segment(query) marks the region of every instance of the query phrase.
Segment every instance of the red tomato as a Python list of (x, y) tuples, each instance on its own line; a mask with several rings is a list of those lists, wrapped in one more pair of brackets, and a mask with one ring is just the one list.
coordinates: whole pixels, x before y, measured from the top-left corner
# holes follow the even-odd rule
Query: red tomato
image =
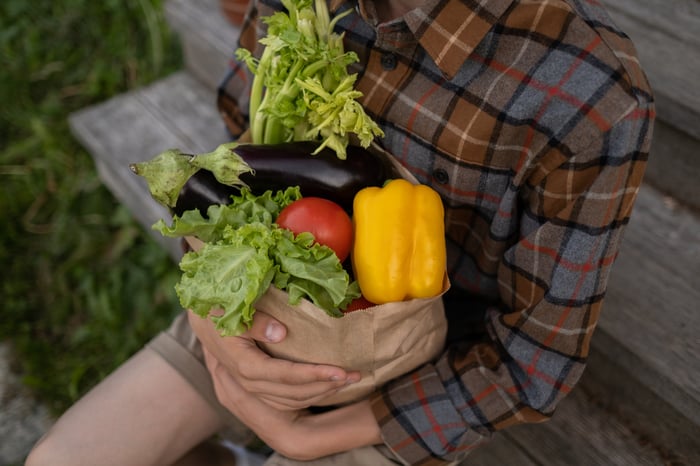
[(350, 302), (346, 309), (343, 310), (344, 313), (347, 313), (375, 306), (375, 304), (367, 300), (364, 296), (359, 296), (361, 297), (357, 298)]
[(291, 230), (295, 235), (304, 232), (310, 232), (314, 237), (317, 243), (327, 246), (332, 249), (342, 263), (348, 256), (351, 249), (353, 237), (353, 226), (349, 215), (336, 203), (326, 199), (315, 197), (305, 197), (291, 203), (281, 211), (276, 221), (279, 226)]

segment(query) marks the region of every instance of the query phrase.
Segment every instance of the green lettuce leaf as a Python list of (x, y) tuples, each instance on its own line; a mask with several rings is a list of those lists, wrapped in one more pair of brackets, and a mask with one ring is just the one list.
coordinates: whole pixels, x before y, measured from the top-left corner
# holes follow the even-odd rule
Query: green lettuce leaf
[[(274, 274), (274, 264), (264, 252), (251, 246), (216, 244), (205, 244), (200, 251), (187, 253), (180, 262), (180, 268), (184, 272), (175, 288), (182, 306), (191, 310), (203, 318), (209, 316), (222, 336), (238, 335), (246, 331), (252, 322), (254, 310), (254, 304), (267, 289)], [(223, 316), (210, 315), (210, 311), (216, 309), (223, 310)]]
[(258, 196), (251, 193), (249, 189), (243, 187), (239, 195), (231, 196), (231, 203), (227, 205), (210, 205), (204, 217), (197, 209), (183, 212), (182, 216), (174, 216), (172, 225), (168, 225), (161, 219), (152, 227), (166, 237), (173, 237), (194, 236), (205, 242), (217, 242), (223, 237), (223, 231), (227, 226), (238, 227), (255, 222), (271, 225), (284, 207), (301, 198), (299, 187), (291, 187), (284, 190), (274, 192), (269, 190)]
[(309, 299), (317, 306), (324, 309), (330, 316), (341, 317), (342, 313), (338, 308), (344, 308), (351, 299), (359, 296), (359, 289), (351, 288), (349, 277), (334, 252), (328, 247), (313, 244), (314, 240), (313, 235), (306, 233), (295, 236), (283, 229), (284, 237), (279, 239), (272, 250), (274, 260), (279, 266), (279, 270), (274, 279), (274, 285), (289, 292), (289, 304), (298, 304), (303, 297)]
[(179, 264), (183, 274), (175, 289), (182, 306), (191, 310), (202, 317), (211, 319), (222, 336), (240, 335), (250, 327), (255, 310), (255, 304), (271, 285), (289, 292), (289, 305), (296, 305), (303, 299), (308, 299), (332, 317), (341, 317), (343, 308), (352, 300), (360, 296), (359, 286), (349, 276), (332, 250), (325, 246), (315, 244), (313, 235), (305, 233), (296, 236), (290, 231), (279, 227), (274, 221), (283, 207), (301, 197), (298, 187), (274, 193), (269, 191), (257, 197), (244, 188), (238, 196), (232, 196), (232, 204), (209, 207), (206, 218), (197, 211), (187, 211), (180, 217), (175, 217), (171, 227), (160, 221), (154, 227), (166, 236), (196, 236), (205, 243), (200, 250), (186, 253)]

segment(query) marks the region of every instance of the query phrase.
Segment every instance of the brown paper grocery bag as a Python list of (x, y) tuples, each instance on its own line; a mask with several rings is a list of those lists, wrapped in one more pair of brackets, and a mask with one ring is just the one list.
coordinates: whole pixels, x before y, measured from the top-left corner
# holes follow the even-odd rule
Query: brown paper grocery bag
[[(255, 305), (256, 309), (266, 312), (287, 326), (287, 336), (282, 342), (273, 344), (257, 343), (261, 348), (272, 356), (298, 362), (335, 365), (348, 370), (356, 370), (362, 372), (362, 379), (357, 383), (345, 387), (318, 405), (323, 406), (345, 404), (365, 397), (387, 382), (436, 359), (443, 352), (447, 330), (447, 322), (445, 317), (442, 296), (451, 286), (445, 274), (442, 293), (437, 297), (388, 303), (348, 313), (339, 318), (331, 317), (308, 300), (302, 300), (300, 304), (292, 306), (288, 302), (288, 293), (271, 286)], [(415, 177), (377, 144), (373, 143), (368, 149), (391, 161), (398, 176), (417, 184)], [(193, 249), (198, 250), (203, 244), (198, 239), (188, 237), (187, 241)], [(245, 133), (239, 140), (245, 142), (249, 134)]]
[[(434, 360), (442, 353), (447, 333), (447, 322), (441, 296), (451, 287), (446, 274), (441, 295), (432, 298), (418, 299), (382, 304), (350, 312), (340, 317), (331, 317), (322, 309), (305, 299), (295, 306), (289, 305), (289, 294), (273, 286), (268, 289), (255, 305), (255, 309), (265, 312), (281, 322), (287, 327), (287, 337), (279, 343), (257, 342), (260, 348), (272, 356), (292, 361), (316, 364), (330, 364), (348, 370), (361, 371), (362, 379), (358, 382), (343, 388), (319, 404), (324, 406), (345, 404), (365, 397), (389, 381)], [(195, 251), (204, 244), (196, 238), (186, 237), (187, 241)]]
[[(317, 405), (324, 406), (343, 404), (363, 398), (387, 382), (436, 359), (442, 352), (446, 338), (447, 328), (442, 296), (450, 287), (449, 279), (445, 276), (441, 295), (429, 298), (388, 303), (350, 312), (341, 317), (335, 318), (327, 315), (325, 311), (304, 298), (298, 305), (290, 305), (288, 293), (271, 286), (255, 305), (256, 310), (264, 311), (284, 324), (287, 329), (287, 336), (282, 342), (271, 344), (258, 342), (259, 347), (272, 356), (298, 362), (335, 365), (348, 370), (361, 371), (362, 380), (344, 388)], [(198, 250), (204, 244), (194, 237), (186, 237), (191, 249)]]
[[(273, 316), (287, 327), (287, 336), (282, 342), (273, 344), (258, 343), (260, 347), (272, 356), (298, 362), (336, 365), (348, 370), (359, 370), (363, 376), (359, 382), (345, 387), (319, 404), (323, 406), (341, 404), (357, 400), (366, 396), (385, 383), (436, 359), (443, 351), (447, 327), (441, 295), (431, 298), (388, 303), (348, 313), (339, 318), (330, 317), (321, 309), (306, 300), (295, 306), (288, 305), (288, 294), (272, 286), (256, 304), (255, 308)], [(450, 286), (445, 278), (444, 291)]]

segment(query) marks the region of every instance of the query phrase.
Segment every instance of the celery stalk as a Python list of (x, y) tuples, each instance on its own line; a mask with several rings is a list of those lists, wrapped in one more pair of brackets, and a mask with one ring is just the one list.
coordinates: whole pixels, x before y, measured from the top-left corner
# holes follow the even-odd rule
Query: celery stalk
[(383, 136), (381, 129), (366, 113), (357, 100), (362, 94), (352, 88), (357, 77), (348, 73), (347, 67), (358, 60), (357, 55), (344, 50), (342, 35), (333, 31), (336, 24), (348, 11), (331, 19), (325, 0), (281, 0), (288, 13), (278, 12), (261, 19), (268, 25), (267, 35), (260, 40), (263, 50), (259, 60), (254, 59), (250, 51), (241, 48), (237, 52), (237, 57), (244, 62), (254, 75), (249, 108), (251, 142), (258, 144), (270, 144), (301, 140), (311, 140), (332, 148), (339, 158), (345, 158), (350, 133), (356, 133), (361, 144), (366, 148), (374, 137)]

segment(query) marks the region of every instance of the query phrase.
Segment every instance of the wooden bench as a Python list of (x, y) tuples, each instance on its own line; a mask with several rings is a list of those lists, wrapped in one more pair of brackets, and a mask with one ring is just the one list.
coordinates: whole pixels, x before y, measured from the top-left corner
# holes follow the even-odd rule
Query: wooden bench
[[(673, 34), (673, 20), (688, 28), (700, 20), (695, 0), (646, 0), (640, 3), (626, 0), (607, 0), (618, 23), (634, 37), (653, 83), (658, 82), (660, 125), (646, 183), (642, 188), (611, 282), (607, 302), (593, 341), (590, 362), (579, 388), (566, 399), (549, 424), (520, 426), (498, 435), (493, 442), (471, 455), (465, 464), (552, 465), (625, 465), (700, 464), (700, 340), (696, 333), (700, 325), (698, 277), (700, 273), (700, 216), (690, 207), (697, 207), (700, 191), (697, 183), (700, 159), (689, 155), (698, 153), (698, 127), (687, 123), (698, 116), (692, 80), (700, 73), (693, 56), (686, 55), (676, 70), (659, 69), (663, 56), (672, 57), (671, 49), (693, 46), (699, 37), (688, 32)], [(166, 3), (167, 18), (182, 38), (186, 69), (152, 85), (75, 113), (70, 120), (73, 133), (93, 155), (101, 177), (116, 197), (130, 209), (141, 224), (179, 260), (180, 245), (151, 231), (149, 226), (168, 213), (149, 198), (144, 182), (129, 171), (128, 163), (147, 159), (171, 146), (193, 151), (208, 151), (228, 138), (215, 107), (215, 88), (224, 72), (238, 32), (220, 16), (217, 0), (171, 0)], [(655, 13), (658, 27), (652, 30), (639, 19)], [(677, 8), (664, 17), (664, 4), (686, 8), (689, 13), (681, 14)], [(655, 44), (655, 53), (644, 39), (637, 40), (637, 33)], [(686, 94), (677, 94), (673, 86), (688, 87)]]

